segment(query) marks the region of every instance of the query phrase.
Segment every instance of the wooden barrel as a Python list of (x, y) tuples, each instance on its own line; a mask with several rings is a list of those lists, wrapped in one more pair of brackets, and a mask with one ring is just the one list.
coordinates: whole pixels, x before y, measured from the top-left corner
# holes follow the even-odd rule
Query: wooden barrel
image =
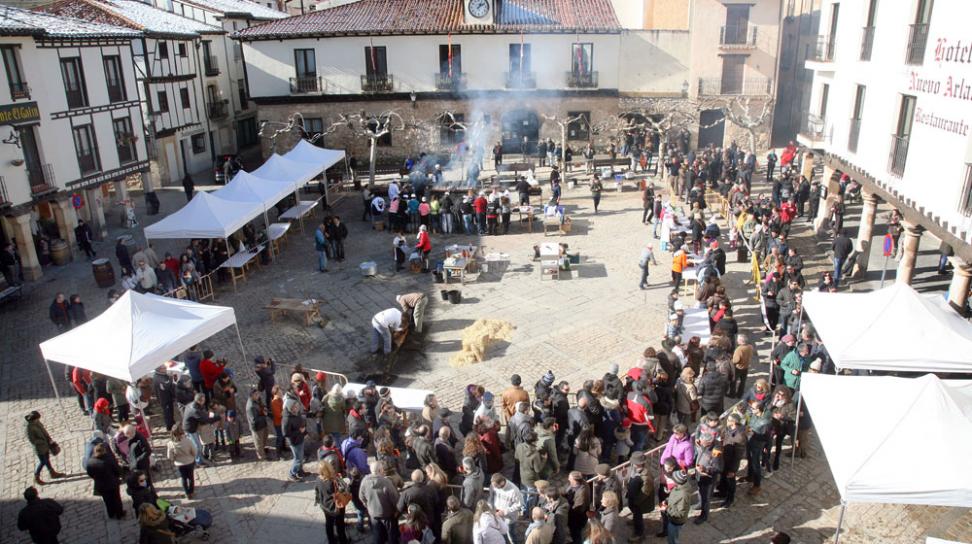
[(55, 240), (51, 241), (49, 248), (52, 261), (55, 265), (66, 265), (70, 260), (71, 256), (70, 247), (68, 243), (60, 238)]
[(92, 261), (92, 269), (94, 277), (98, 286), (103, 288), (110, 287), (115, 284), (115, 276), (111, 262), (105, 258), (102, 258)]

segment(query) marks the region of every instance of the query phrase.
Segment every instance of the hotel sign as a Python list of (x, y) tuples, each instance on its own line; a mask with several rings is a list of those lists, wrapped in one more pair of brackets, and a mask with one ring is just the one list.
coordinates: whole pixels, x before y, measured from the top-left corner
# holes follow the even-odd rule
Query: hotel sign
[(0, 105), (0, 125), (5, 125), (36, 121), (40, 121), (40, 113), (36, 102), (28, 102), (24, 103)]

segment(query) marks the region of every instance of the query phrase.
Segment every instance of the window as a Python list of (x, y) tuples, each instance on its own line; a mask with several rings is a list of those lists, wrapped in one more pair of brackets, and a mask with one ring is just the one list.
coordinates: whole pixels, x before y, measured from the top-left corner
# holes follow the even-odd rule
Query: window
[(202, 50), (205, 72), (207, 76), (214, 76), (219, 74), (218, 61), (216, 56), (212, 54), (212, 41), (202, 41)]
[(726, 25), (723, 34), (723, 44), (746, 44), (748, 31), (750, 12), (750, 5), (738, 4), (726, 5)]
[(875, 28), (875, 24), (876, 12), (878, 0), (869, 0), (866, 18), (866, 23), (862, 32), (862, 39), (860, 60), (865, 61), (869, 61), (872, 53)]
[(237, 122), (237, 146), (240, 148), (256, 145), (258, 142), (257, 126), (255, 118), (248, 118)]
[(60, 59), (62, 76), (64, 83), (66, 94), (68, 107), (73, 108), (86, 107), (88, 103), (82, 66), (80, 57), (72, 57)]
[(916, 97), (902, 94), (895, 134), (893, 136), (892, 140), (889, 171), (893, 174), (900, 176), (904, 174), (906, 163), (916, 104)]
[(319, 147), (323, 147), (323, 136), (317, 137), (315, 140), (314, 137), (324, 132), (323, 118), (305, 118), (303, 125), (303, 137), (308, 139), (314, 139), (313, 143)]
[(972, 164), (966, 164), (965, 180), (959, 201), (959, 211), (965, 215), (972, 215)]
[(317, 77), (316, 64), (315, 49), (295, 49), (295, 67), (297, 78), (304, 78)]
[(191, 142), (192, 152), (195, 154), (203, 154), (206, 150), (205, 133), (199, 133), (201, 134), (196, 134), (191, 137)]
[(522, 44), (516, 43), (509, 45), (509, 69), (510, 73), (527, 73), (531, 71), (531, 44)]
[(746, 59), (746, 55), (724, 55), (722, 58), (721, 94), (742, 94), (743, 90), (744, 76), (744, 71)]
[(567, 140), (586, 141), (590, 140), (590, 112), (587, 111), (583, 112), (573, 111), (575, 112), (568, 112), (568, 119), (576, 119), (567, 124)]
[(157, 94), (158, 110), (156, 111), (163, 113), (169, 112), (169, 106), (168, 99), (166, 91), (158, 91)]
[(73, 132), (75, 148), (81, 174), (84, 175), (100, 170), (97, 147), (92, 127), (90, 124), (73, 127)]
[(187, 45), (181, 42), (177, 44), (177, 48), (178, 56), (184, 58), (188, 56), (187, 51)]
[(13, 46), (2, 46), (0, 50), (2, 54), (10, 92), (12, 99), (29, 98), (30, 96), (29, 89), (24, 79), (18, 55), (17, 48)]
[(450, 50), (449, 44), (439, 45), (439, 74), (454, 77), (458, 76), (461, 72), (461, 45), (452, 45)]
[(907, 56), (906, 60), (908, 64), (918, 65), (922, 64), (926, 47), (930, 20), (933, 4), (933, 0), (918, 0), (918, 4), (915, 17), (915, 22), (911, 26), (907, 50)]
[(858, 85), (856, 89), (854, 107), (849, 129), (848, 149), (853, 152), (857, 151), (859, 137), (862, 120), (866, 88), (862, 85)]
[(119, 163), (123, 165), (136, 159), (137, 155), (135, 144), (135, 139), (130, 118), (126, 117), (124, 118), (114, 119), (112, 122), (116, 148), (118, 153)]
[(572, 58), (571, 63), (572, 69), (572, 73), (578, 75), (586, 75), (591, 73), (593, 68), (592, 62), (593, 60), (593, 43), (574, 43), (572, 46)]
[(388, 75), (387, 66), (386, 46), (378, 46), (370, 47), (365, 47), (366, 75), (370, 78), (383, 78)]
[(119, 56), (105, 56), (103, 60), (105, 75), (108, 91), (109, 101), (114, 103), (126, 100), (126, 93), (124, 85), (124, 77), (122, 69), (121, 61)]
[(163, 41), (159, 41), (157, 45), (158, 49), (158, 53), (157, 54), (160, 59), (169, 59), (168, 43)]
[(440, 120), (439, 133), (439, 140), (441, 145), (455, 145), (465, 140), (465, 129), (463, 128), (464, 118), (464, 114), (453, 114), (452, 117), (447, 115), (443, 115)]
[(238, 94), (240, 105), (241, 110), (248, 110), (248, 96), (245, 79), (239, 79), (238, 82)]
[(189, 109), (191, 106), (189, 88), (180, 88), (180, 99), (181, 105), (183, 109)]

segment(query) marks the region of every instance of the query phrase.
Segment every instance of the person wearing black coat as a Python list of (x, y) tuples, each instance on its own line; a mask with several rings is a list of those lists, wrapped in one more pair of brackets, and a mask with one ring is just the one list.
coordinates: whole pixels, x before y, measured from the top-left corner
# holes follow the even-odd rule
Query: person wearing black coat
[(79, 294), (72, 294), (69, 299), (68, 313), (73, 326), (78, 326), (86, 322), (87, 319), (84, 305)]
[(116, 257), (123, 272), (125, 270), (134, 271), (129, 251), (122, 238), (119, 238), (116, 243), (115, 250)]
[(326, 228), (329, 236), (328, 241), (330, 245), (333, 258), (339, 261), (343, 261), (345, 257), (344, 246), (344, 241), (348, 235), (347, 227), (343, 224), (338, 216), (333, 216)]
[(134, 515), (138, 517), (139, 507), (143, 504), (150, 504), (157, 507), (158, 496), (146, 473), (140, 470), (133, 470), (126, 480), (127, 486), (126, 492), (131, 497), (133, 504)]
[(57, 293), (55, 299), (51, 304), (49, 310), (49, 318), (55, 325), (59, 331), (65, 331), (71, 328), (71, 322), (70, 317), (69, 304), (63, 293)]
[(147, 439), (141, 433), (137, 432), (134, 426), (130, 425), (123, 430), (128, 438), (129, 451), (128, 456), (128, 461), (129, 467), (143, 471), (151, 484), (150, 466), (151, 454), (151, 447)]
[(76, 239), (80, 249), (85, 252), (86, 256), (90, 259), (96, 257), (96, 254), (92, 247), (93, 235), (91, 228), (82, 220), (79, 218), (77, 227), (74, 230)]
[(57, 536), (61, 528), (59, 517), (64, 511), (64, 507), (52, 499), (40, 499), (36, 488), (28, 487), (23, 494), (27, 504), (18, 514), (17, 526), (20, 531), (29, 531), (32, 542), (36, 544), (58, 544)]
[(94, 449), (92, 456), (85, 467), (88, 475), (92, 478), (94, 485), (94, 494), (101, 497), (104, 502), (109, 518), (114, 519), (124, 519), (125, 515), (120, 494), (120, 483), (121, 471), (114, 457), (108, 454), (107, 447), (103, 444), (97, 444)]
[(439, 536), (441, 527), (441, 513), (444, 509), (444, 505), (439, 505), (439, 495), (436, 489), (427, 483), (425, 473), (421, 470), (415, 469), (411, 475), (411, 484), (405, 487), (400, 493), (397, 507), (399, 511), (405, 512), (410, 504), (418, 505), (429, 521), (429, 526), (436, 538)]
[(162, 408), (166, 431), (170, 432), (175, 425), (175, 405), (177, 394), (177, 385), (166, 371), (165, 366), (160, 366), (155, 371), (152, 378), (153, 384), (153, 390)]

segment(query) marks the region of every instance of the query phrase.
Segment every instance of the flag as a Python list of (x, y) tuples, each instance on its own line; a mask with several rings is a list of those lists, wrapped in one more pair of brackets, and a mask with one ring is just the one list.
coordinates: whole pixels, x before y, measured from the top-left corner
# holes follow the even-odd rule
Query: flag
[(451, 31), (448, 35), (448, 73), (450, 80), (453, 76), (453, 59), (452, 38)]
[(370, 46), (370, 58), (372, 70), (372, 74), (377, 74), (376, 57), (376, 53), (375, 48), (373, 44), (373, 39), (369, 38)]

